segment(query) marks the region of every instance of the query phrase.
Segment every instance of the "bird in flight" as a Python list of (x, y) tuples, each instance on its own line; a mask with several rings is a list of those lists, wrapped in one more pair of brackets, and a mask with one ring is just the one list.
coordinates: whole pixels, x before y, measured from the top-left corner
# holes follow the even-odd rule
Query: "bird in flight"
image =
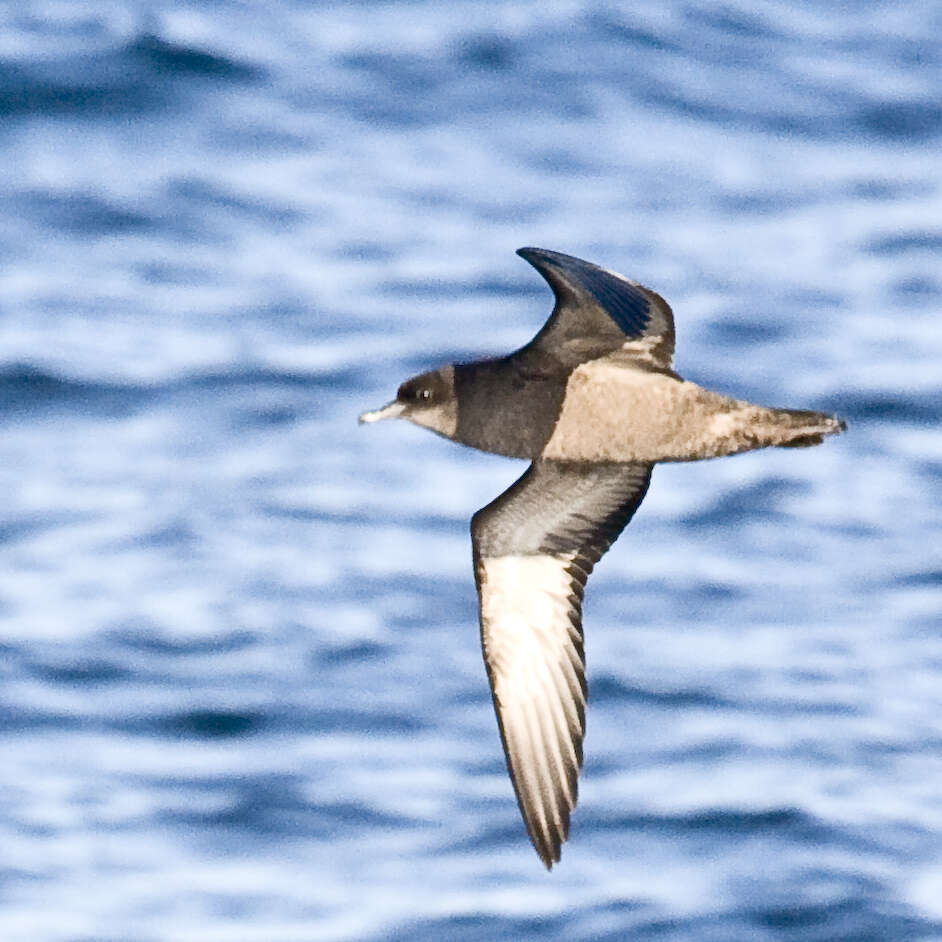
[(635, 514), (647, 491), (654, 463), (713, 458), (770, 446), (799, 447), (820, 444), (824, 437), (845, 430), (845, 422), (822, 412), (762, 407), (710, 391), (682, 379), (672, 368), (675, 339), (672, 310), (658, 294), (616, 273), (572, 256), (537, 248), (522, 248), (517, 252), (543, 276), (555, 295), (555, 308), (531, 342), (507, 356), (445, 366), (405, 381), (390, 404), (360, 416), (361, 424), (399, 416), (457, 442), (488, 452), (532, 461), (528, 469), (508, 490), (472, 516), (471, 529), (483, 653), (509, 774), (530, 840), (547, 869), (559, 860), (577, 798), (577, 780), (582, 761), (587, 696), (581, 605), (588, 574)]

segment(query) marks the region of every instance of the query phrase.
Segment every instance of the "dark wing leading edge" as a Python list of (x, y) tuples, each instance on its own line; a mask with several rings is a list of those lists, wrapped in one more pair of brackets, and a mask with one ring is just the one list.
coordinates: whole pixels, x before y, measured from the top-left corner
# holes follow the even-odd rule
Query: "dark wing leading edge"
[(643, 463), (578, 464), (538, 460), (502, 495), (474, 515), (471, 524), (483, 652), (509, 772), (530, 839), (547, 868), (559, 860), (561, 843), (568, 837), (570, 812), (575, 807), (585, 725), (586, 689), (581, 609), (584, 586), (593, 567), (622, 531), (642, 501), (650, 481), (651, 465)]
[(661, 369), (670, 369), (674, 348), (674, 324), (671, 308), (658, 294), (618, 274), (575, 257), (552, 251), (532, 247), (519, 249), (516, 253), (532, 265), (546, 280), (554, 292), (556, 303), (550, 318), (533, 340), (519, 352), (525, 360), (531, 356), (550, 356), (569, 370), (584, 362), (622, 350)]

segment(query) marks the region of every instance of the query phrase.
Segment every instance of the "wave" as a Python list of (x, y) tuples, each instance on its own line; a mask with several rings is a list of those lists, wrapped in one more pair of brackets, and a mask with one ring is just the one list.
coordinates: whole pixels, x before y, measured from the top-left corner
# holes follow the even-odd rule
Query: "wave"
[(177, 43), (146, 32), (110, 49), (35, 57), (28, 61), (0, 61), (0, 117), (53, 116), (113, 117), (136, 115), (167, 107), (178, 97), (184, 83), (195, 80), (243, 84), (261, 81), (266, 73), (259, 67), (200, 47)]
[[(69, 412), (86, 415), (120, 417), (158, 403), (165, 403), (182, 396), (278, 389), (303, 393), (354, 387), (362, 382), (359, 372), (352, 368), (311, 373), (260, 367), (191, 373), (159, 383), (152, 384), (73, 378), (34, 365), (17, 363), (0, 367), (0, 418), (17, 419), (55, 412)], [(267, 407), (273, 422), (284, 418), (277, 408)]]

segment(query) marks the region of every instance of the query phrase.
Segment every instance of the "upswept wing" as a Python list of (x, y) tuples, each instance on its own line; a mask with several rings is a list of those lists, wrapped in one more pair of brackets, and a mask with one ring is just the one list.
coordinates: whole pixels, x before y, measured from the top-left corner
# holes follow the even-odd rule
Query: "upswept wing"
[(568, 835), (570, 814), (575, 805), (585, 726), (586, 688), (581, 609), (584, 586), (593, 567), (622, 531), (642, 501), (650, 482), (650, 464), (576, 464), (539, 460), (501, 496), (475, 514), (472, 520), (475, 576), (479, 594), (482, 647), (509, 773), (530, 839), (547, 868), (560, 859), (560, 847)]
[(668, 303), (656, 293), (618, 274), (578, 258), (549, 250), (527, 247), (516, 252), (537, 269), (553, 290), (556, 302), (550, 318), (533, 340), (519, 352), (523, 359), (549, 357), (569, 370), (584, 362), (621, 351), (660, 369), (670, 369), (675, 343), (673, 315)]

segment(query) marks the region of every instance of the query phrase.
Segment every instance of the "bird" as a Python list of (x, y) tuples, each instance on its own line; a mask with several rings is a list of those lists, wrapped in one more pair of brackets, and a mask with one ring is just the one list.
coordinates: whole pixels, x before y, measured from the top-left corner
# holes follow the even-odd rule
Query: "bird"
[(359, 416), (360, 424), (399, 417), (461, 444), (487, 452), (531, 461), (527, 471), (508, 489), (471, 518), (473, 567), (478, 595), (481, 645), (507, 767), (528, 837), (547, 870), (559, 861), (576, 803), (586, 724), (587, 689), (581, 604), (589, 573), (634, 516), (647, 492), (654, 464), (714, 458), (772, 446), (805, 448), (846, 429), (844, 420), (816, 411), (764, 407), (708, 390), (681, 378), (672, 368), (675, 340), (673, 310), (659, 294), (615, 272), (568, 254), (527, 246), (516, 252), (546, 280), (556, 300), (549, 318), (529, 343), (509, 355), (444, 366), (403, 381), (393, 402)]

